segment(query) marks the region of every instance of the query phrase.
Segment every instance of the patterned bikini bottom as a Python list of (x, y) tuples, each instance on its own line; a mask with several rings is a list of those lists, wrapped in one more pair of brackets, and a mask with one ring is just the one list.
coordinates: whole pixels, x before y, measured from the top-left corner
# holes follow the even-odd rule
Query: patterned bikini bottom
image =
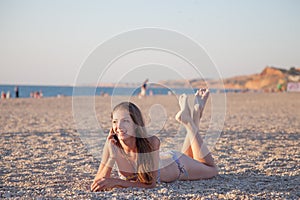
[[(164, 152), (160, 154), (161, 157), (165, 157), (168, 156), (172, 157), (173, 161), (177, 164), (179, 172), (179, 174), (176, 180), (179, 180), (180, 176), (183, 174), (188, 177), (188, 173), (184, 167), (185, 166), (181, 164), (179, 160), (179, 158), (177, 154), (179, 154), (179, 152), (173, 151), (166, 151), (168, 152)], [(160, 182), (160, 169), (162, 165), (160, 161), (160, 166), (158, 170), (158, 173), (157, 182)]]

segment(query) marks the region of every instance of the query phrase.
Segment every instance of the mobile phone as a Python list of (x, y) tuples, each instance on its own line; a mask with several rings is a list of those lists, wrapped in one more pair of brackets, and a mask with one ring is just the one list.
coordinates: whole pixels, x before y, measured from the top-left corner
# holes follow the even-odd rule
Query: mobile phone
[(117, 142), (118, 140), (118, 138), (116, 134), (114, 134), (113, 137)]

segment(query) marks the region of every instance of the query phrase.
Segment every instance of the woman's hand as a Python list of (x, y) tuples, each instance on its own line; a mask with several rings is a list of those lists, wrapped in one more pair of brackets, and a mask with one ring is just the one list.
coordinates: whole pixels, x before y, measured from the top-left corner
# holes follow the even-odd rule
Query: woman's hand
[(113, 137), (117, 134), (113, 131), (113, 128), (111, 128), (107, 137), (107, 140), (112, 142), (114, 144), (118, 143), (117, 142), (117, 140)]
[(103, 177), (103, 178), (96, 180), (92, 183), (91, 187), (91, 191), (95, 192), (107, 189), (110, 189), (116, 187), (118, 184), (118, 179), (110, 178)]
[(114, 137), (115, 133), (114, 133), (112, 128), (111, 128), (104, 148), (107, 148), (109, 153), (109, 158), (115, 160), (117, 156), (117, 152), (118, 150), (116, 145), (117, 141)]

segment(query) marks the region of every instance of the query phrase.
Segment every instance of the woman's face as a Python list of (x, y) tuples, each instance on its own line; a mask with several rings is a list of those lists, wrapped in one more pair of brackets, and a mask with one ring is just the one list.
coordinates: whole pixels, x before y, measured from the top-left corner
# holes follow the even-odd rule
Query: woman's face
[(113, 112), (113, 114), (112, 125), (113, 129), (117, 136), (120, 140), (125, 140), (132, 137), (135, 137), (135, 125), (128, 111), (124, 109), (119, 109)]

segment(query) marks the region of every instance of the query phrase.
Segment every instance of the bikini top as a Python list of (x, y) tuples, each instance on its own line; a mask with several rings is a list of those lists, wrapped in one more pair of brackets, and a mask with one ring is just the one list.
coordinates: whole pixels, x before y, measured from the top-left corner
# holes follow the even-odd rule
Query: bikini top
[(118, 171), (119, 177), (124, 180), (135, 181), (139, 178), (138, 177), (136, 173), (132, 175), (124, 176), (125, 175), (121, 174), (119, 170)]

